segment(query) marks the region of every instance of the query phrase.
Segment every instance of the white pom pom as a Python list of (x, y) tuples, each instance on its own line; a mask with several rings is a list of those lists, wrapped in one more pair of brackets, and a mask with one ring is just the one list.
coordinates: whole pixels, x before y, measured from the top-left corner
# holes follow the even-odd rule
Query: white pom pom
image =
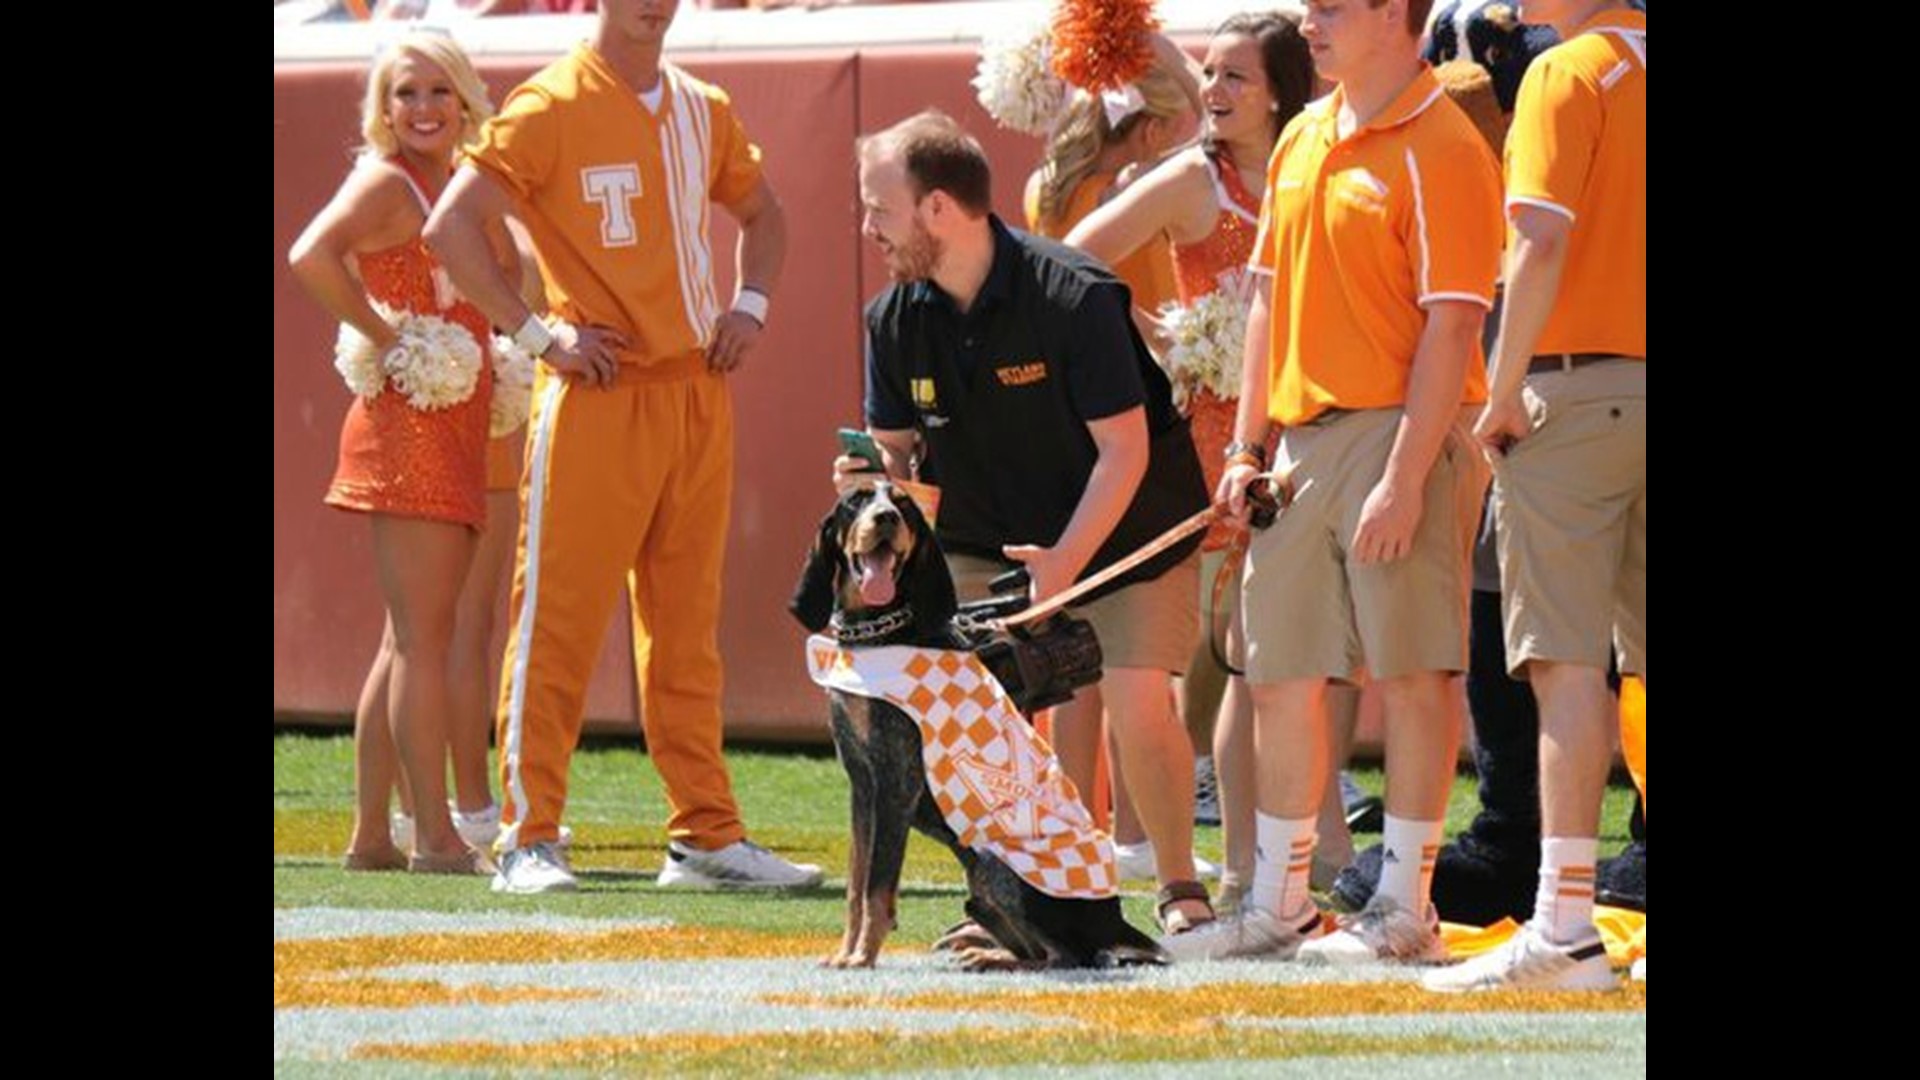
[(1240, 392), (1243, 353), (1247, 329), (1247, 304), (1231, 290), (1222, 288), (1197, 299), (1191, 305), (1165, 304), (1160, 313), (1161, 326), (1169, 345), (1162, 360), (1174, 385), (1175, 403), (1183, 409), (1194, 391), (1205, 389), (1224, 401), (1237, 399)]
[(387, 372), (397, 390), (407, 396), (410, 406), (426, 411), (442, 409), (468, 401), (477, 385), (481, 362), (481, 348), (466, 328), (432, 315), (402, 313), (395, 324), (401, 342), (385, 359)]
[(336, 340), (334, 365), (351, 392), (362, 398), (370, 400), (378, 396), (384, 387), (386, 378), (381, 362), (381, 358), (372, 341), (350, 324), (342, 323)]
[(1050, 133), (1069, 101), (1069, 86), (1053, 72), (1050, 64), (1051, 34), (1045, 19), (1036, 22), (1029, 21), (983, 39), (978, 70), (973, 82), (980, 104), (1002, 127), (1041, 137)]
[(490, 414), (490, 437), (498, 438), (517, 430), (528, 421), (530, 409), (531, 391), (536, 361), (526, 350), (505, 336), (495, 334), (493, 338), (494, 378)]

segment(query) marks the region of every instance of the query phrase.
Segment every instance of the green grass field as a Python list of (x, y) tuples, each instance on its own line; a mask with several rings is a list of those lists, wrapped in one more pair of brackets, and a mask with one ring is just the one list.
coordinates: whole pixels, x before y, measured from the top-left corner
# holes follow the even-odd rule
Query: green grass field
[[(1330, 978), (1286, 964), (1214, 964), (1161, 972), (1063, 976), (966, 976), (929, 956), (923, 947), (960, 916), (962, 874), (948, 853), (916, 835), (909, 851), (897, 930), (877, 972), (822, 972), (812, 963), (836, 941), (844, 910), (847, 782), (831, 755), (740, 751), (729, 756), (751, 836), (792, 859), (825, 865), (830, 881), (814, 892), (758, 894), (659, 891), (652, 880), (663, 859), (665, 799), (645, 756), (633, 749), (590, 746), (575, 757), (568, 808), (580, 893), (535, 897), (495, 896), (484, 880), (340, 871), (352, 808), (351, 740), (344, 735), (275, 735), (276, 1072), (375, 1074), (501, 1073), (534, 1069), (727, 1075), (977, 1070), (1000, 1075), (1045, 1067), (1077, 1072), (1333, 1073), (1391, 1068), (1417, 1075), (1621, 1075), (1645, 1073), (1645, 987), (1563, 1001), (1563, 995), (1434, 999), (1389, 968)], [(1630, 791), (1610, 789), (1603, 850), (1623, 844)], [(1449, 811), (1449, 833), (1462, 827), (1476, 809), (1471, 779), (1461, 780)], [(1124, 902), (1136, 925), (1151, 927), (1149, 883), (1134, 883)], [(1198, 850), (1219, 857), (1218, 829), (1199, 829)], [(1379, 790), (1378, 771), (1361, 771), (1362, 786)]]

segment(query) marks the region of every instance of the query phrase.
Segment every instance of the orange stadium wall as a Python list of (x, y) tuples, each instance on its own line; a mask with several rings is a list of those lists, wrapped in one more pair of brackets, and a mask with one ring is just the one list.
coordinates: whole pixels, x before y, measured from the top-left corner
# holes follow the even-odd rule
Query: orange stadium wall
[[(764, 149), (768, 174), (787, 211), (790, 234), (788, 261), (766, 338), (733, 385), (737, 413), (738, 465), (720, 642), (727, 667), (725, 711), (729, 737), (791, 741), (826, 741), (825, 710), (800, 661), (801, 632), (784, 608), (814, 526), (828, 504), (834, 428), (861, 423), (860, 307), (888, 282), (884, 264), (860, 236), (853, 139), (927, 107), (942, 108), (980, 138), (995, 168), (996, 210), (1019, 227), (1022, 188), (1042, 149), (1036, 140), (1000, 129), (980, 108), (969, 85), (977, 55), (971, 44), (676, 55), (676, 63), (728, 89), (747, 128)], [(290, 280), (284, 258), (294, 238), (343, 178), (355, 143), (363, 63), (329, 62), (275, 63), (274, 673), (276, 723), (289, 719), (347, 723), (380, 635), (382, 619), (366, 522), (321, 505), (349, 396), (330, 364), (335, 325)], [(625, 605), (609, 629), (587, 704), (589, 731), (632, 733), (639, 715)], [(478, 65), (497, 98), (540, 65), (534, 58), (482, 58)], [(1378, 746), (1379, 717), (1369, 701), (1357, 741), (1363, 750)], [(716, 248), (731, 252), (735, 232), (725, 215), (716, 215)], [(724, 296), (732, 294), (734, 267), (728, 258), (717, 266)], [(503, 594), (496, 630), (496, 659), (508, 624)]]

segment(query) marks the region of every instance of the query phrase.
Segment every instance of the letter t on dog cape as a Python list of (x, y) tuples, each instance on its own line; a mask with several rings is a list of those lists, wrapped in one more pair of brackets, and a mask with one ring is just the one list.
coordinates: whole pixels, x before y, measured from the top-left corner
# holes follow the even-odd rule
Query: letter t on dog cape
[(895, 705), (915, 721), (921, 733), (925, 774), (942, 816), (964, 846), (999, 859), (1042, 893), (1065, 899), (1105, 899), (1116, 894), (1117, 877), (1111, 840), (1098, 829), (1048, 745), (1021, 718), (997, 682), (973, 653), (906, 646), (843, 649), (831, 638), (815, 634), (805, 645), (811, 678), (821, 686)]

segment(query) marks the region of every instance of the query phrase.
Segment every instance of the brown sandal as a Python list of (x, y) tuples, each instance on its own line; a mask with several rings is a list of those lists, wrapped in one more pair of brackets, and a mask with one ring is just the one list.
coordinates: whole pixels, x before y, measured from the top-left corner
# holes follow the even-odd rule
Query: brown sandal
[(352, 872), (373, 872), (405, 870), (408, 866), (408, 857), (396, 847), (389, 844), (385, 849), (368, 852), (349, 851), (343, 856), (342, 865), (345, 870)]
[[(1169, 883), (1159, 890), (1155, 912), (1156, 920), (1167, 936), (1183, 934), (1215, 921), (1216, 916), (1206, 887), (1198, 881), (1184, 880)], [(1204, 918), (1194, 919), (1175, 909), (1174, 905), (1188, 901), (1197, 901), (1207, 906), (1207, 913)]]

